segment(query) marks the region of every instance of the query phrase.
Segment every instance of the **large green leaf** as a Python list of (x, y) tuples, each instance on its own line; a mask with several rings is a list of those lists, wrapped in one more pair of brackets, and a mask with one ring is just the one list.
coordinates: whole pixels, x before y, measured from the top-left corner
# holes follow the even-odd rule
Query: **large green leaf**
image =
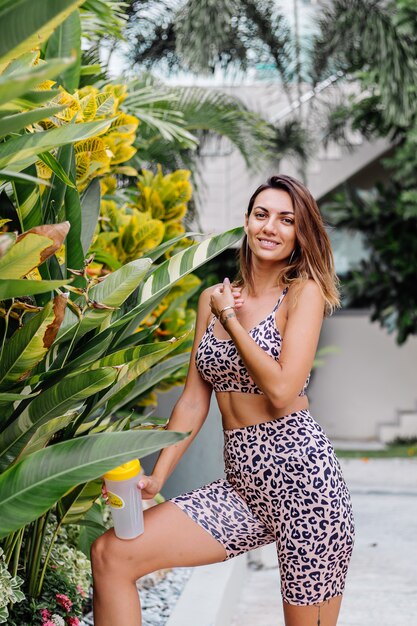
[(111, 469), (134, 458), (145, 456), (161, 448), (177, 442), (184, 438), (185, 434), (168, 431), (145, 431), (113, 433), (86, 436), (50, 446), (31, 455), (11, 467), (0, 476), (0, 500), (2, 504), (2, 512), (0, 524), (0, 538), (24, 526), (38, 517), (47, 510), (75, 485), (98, 478)]
[(81, 29), (80, 16), (78, 10), (71, 13), (59, 26), (48, 40), (45, 53), (45, 59), (68, 57), (72, 55), (75, 50), (76, 56), (76, 62), (69, 69), (64, 72), (57, 78), (57, 82), (65, 88), (68, 92), (72, 93), (78, 88), (80, 75), (81, 61)]
[(46, 306), (26, 324), (22, 328), (15, 331), (8, 343), (7, 350), (3, 351), (0, 363), (0, 386), (8, 386), (26, 379), (29, 373), (44, 357), (53, 343), (64, 315), (67, 299), (64, 295), (58, 294), (53, 300), (48, 302)]
[(103, 517), (102, 510), (99, 503), (95, 502), (93, 505), (79, 522), (80, 526), (78, 542), (77, 547), (90, 559), (91, 548), (92, 544), (98, 537), (104, 533), (106, 529), (103, 525)]
[(76, 188), (76, 183), (72, 180), (70, 178), (65, 170), (62, 166), (58, 159), (56, 159), (52, 153), (48, 152), (38, 154), (39, 160), (49, 167), (56, 176), (67, 186), (72, 188)]
[(119, 350), (103, 357), (90, 366), (91, 369), (95, 369), (98, 367), (117, 366), (129, 363), (140, 362), (140, 367), (148, 368), (149, 364), (142, 363), (147, 360), (144, 358), (151, 354), (158, 353), (159, 358), (166, 355), (181, 344), (185, 340), (186, 336), (183, 336), (180, 341), (176, 340), (172, 340), (163, 342), (155, 342)]
[(1, 27), (0, 50), (0, 65), (4, 65), (9, 61), (37, 47), (47, 39), (59, 25), (78, 7), (82, 4), (84, 0), (3, 0), (0, 5), (0, 21)]
[[(158, 303), (176, 282), (198, 267), (238, 242), (243, 235), (243, 229), (239, 227), (208, 239), (176, 254), (171, 258), (150, 271), (148, 277), (141, 287), (136, 306), (111, 324), (111, 328), (126, 328), (127, 323), (132, 322), (138, 326), (141, 322)], [(119, 335), (119, 340), (126, 338), (123, 332)]]
[[(22, 229), (26, 231), (43, 223), (52, 222), (52, 220), (45, 220), (42, 211), (42, 203), (39, 184), (34, 181), (16, 181), (14, 184), (14, 198), (17, 212)], [(37, 176), (37, 170), (34, 164), (21, 173), (31, 176)], [(49, 188), (45, 194), (46, 196), (49, 192)]]
[[(11, 75), (4, 75), (0, 76), (0, 105), (11, 102), (21, 97), (28, 97), (28, 92), (46, 80), (52, 79), (63, 70), (68, 68), (75, 60), (68, 57), (68, 59), (60, 59), (52, 60), (47, 63), (42, 63), (34, 67), (30, 67), (22, 69)], [(47, 90), (44, 94), (41, 89), (39, 92), (31, 92), (30, 98), (34, 97), (38, 93), (41, 98), (45, 95), (50, 98), (54, 96)]]
[[(91, 300), (107, 307), (118, 308), (138, 286), (141, 283), (151, 264), (150, 260), (145, 258), (132, 261), (128, 263), (118, 270), (108, 275), (105, 279), (90, 290), (89, 295)], [(99, 325), (111, 316), (112, 310), (96, 308), (92, 308), (87, 310), (79, 326), (75, 315), (68, 312), (61, 328), (61, 332), (58, 336), (58, 341), (62, 341), (67, 339), (72, 336), (77, 328), (77, 337), (82, 337), (85, 333)]]
[(7, 252), (5, 256), (0, 259), (0, 277), (4, 279), (19, 279), (41, 263), (41, 253), (53, 244), (53, 240), (47, 237), (33, 233), (29, 233), (24, 238), (20, 240)]
[(165, 379), (167, 378), (184, 366), (190, 360), (190, 353), (181, 353), (170, 357), (144, 372), (140, 378), (132, 383), (124, 397), (123, 402), (119, 402), (117, 409), (127, 405), (133, 402), (143, 394), (149, 391)]
[(99, 134), (108, 128), (112, 120), (100, 120), (100, 121), (72, 124), (46, 131), (23, 135), (0, 144), (0, 168), (7, 166), (8, 169), (19, 171), (34, 163), (38, 159), (37, 154), (54, 149), (65, 144), (77, 142)]
[(51, 291), (62, 287), (68, 283), (68, 280), (64, 281), (45, 281), (20, 279), (13, 279), (8, 280), (0, 279), (0, 300), (34, 295)]
[[(47, 187), (51, 186), (50, 182), (31, 175), (26, 173), (20, 172), (16, 172), (10, 171), (6, 169), (0, 169), (0, 181), (9, 181), (28, 182), (33, 183), (36, 185), (43, 185)], [(28, 226), (24, 225), (24, 228), (29, 228), (37, 224), (40, 220), (35, 223)]]
[(80, 239), (84, 255), (86, 255), (90, 247), (94, 235), (98, 220), (100, 211), (100, 204), (101, 198), (100, 183), (98, 178), (94, 178), (82, 194), (81, 197), (81, 218), (82, 226)]
[(0, 119), (0, 137), (9, 134), (17, 132), (30, 125), (45, 119), (57, 113), (65, 108), (65, 107), (61, 105), (59, 106), (43, 107), (24, 112), (6, 116)]
[(3, 350), (2, 357), (0, 364), (0, 386), (2, 387), (11, 385), (20, 380), (44, 357), (49, 348), (44, 346), (45, 335), (49, 326), (52, 322), (54, 318), (53, 303), (51, 302), (45, 307), (20, 329), (16, 330), (8, 342), (7, 349)]
[(43, 424), (39, 428), (35, 430), (25, 446), (20, 453), (19, 460), (43, 448), (53, 436), (55, 434), (67, 426), (73, 420), (78, 416), (78, 412), (74, 411), (69, 411), (61, 416), (54, 418)]
[(51, 420), (64, 414), (68, 411), (79, 407), (83, 405), (84, 400), (111, 385), (115, 380), (117, 373), (114, 368), (102, 368), (91, 372), (85, 372), (71, 377), (66, 377), (37, 396), (24, 410), (0, 435), (0, 468), (4, 468), (18, 456), (37, 428)]
[(58, 518), (61, 523), (77, 523), (88, 511), (93, 505), (101, 493), (101, 480), (95, 480), (77, 486), (64, 496), (58, 503), (57, 512)]
[[(127, 363), (121, 370), (116, 383), (97, 401), (93, 408), (92, 414), (99, 408), (105, 406), (105, 410), (101, 417), (102, 419), (126, 404), (125, 398), (139, 376), (148, 370), (171, 352), (179, 347), (187, 338), (189, 334), (186, 334), (175, 341), (169, 341), (156, 344), (160, 349), (154, 350), (148, 345), (141, 350), (142, 346), (119, 351), (100, 360), (99, 363), (106, 363), (110, 365), (116, 366)], [(133, 357), (129, 363), (125, 359), (127, 355)]]

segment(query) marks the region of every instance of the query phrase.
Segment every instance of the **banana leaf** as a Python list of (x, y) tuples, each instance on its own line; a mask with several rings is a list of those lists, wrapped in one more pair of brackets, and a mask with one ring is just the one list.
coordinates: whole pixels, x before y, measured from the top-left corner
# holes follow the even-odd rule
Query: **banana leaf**
[(2, 35), (0, 42), (0, 67), (4, 65), (11, 60), (39, 46), (42, 42), (47, 40), (56, 28), (75, 10), (82, 4), (84, 0), (36, 0), (3, 0), (0, 6), (0, 20)]
[(16, 279), (10, 280), (0, 279), (0, 300), (15, 298), (26, 296), (30, 296), (54, 290), (66, 285), (71, 281), (55, 281), (51, 280), (42, 281), (36, 280)]
[[(91, 301), (108, 308), (90, 308), (85, 313), (80, 323), (75, 315), (68, 310), (58, 335), (57, 342), (61, 342), (70, 339), (76, 331), (78, 339), (84, 335), (84, 334), (102, 324), (105, 320), (111, 316), (113, 308), (118, 308), (140, 284), (149, 268), (150, 262), (147, 258), (134, 260), (128, 263), (108, 276), (101, 282), (92, 288), (89, 293)], [(75, 299), (75, 304), (79, 301)]]
[(8, 342), (7, 349), (3, 351), (0, 363), (0, 386), (8, 388), (15, 383), (24, 379), (27, 375), (46, 354), (51, 344), (46, 341), (48, 331), (55, 318), (55, 313), (53, 309), (53, 302), (51, 301), (27, 323), (20, 329), (16, 330)]
[(113, 368), (103, 368), (90, 372), (84, 372), (74, 376), (65, 378), (44, 391), (31, 402), (15, 420), (0, 433), (0, 470), (5, 468), (17, 457), (38, 428), (49, 421), (64, 414), (70, 410), (82, 407), (86, 399), (109, 386), (114, 382), (117, 376), (117, 371)]
[(0, 475), (0, 500), (2, 504), (2, 513), (0, 521), (0, 539), (34, 520), (45, 512), (76, 485), (98, 478), (111, 469), (134, 458), (142, 457), (181, 440), (189, 433), (178, 433), (170, 431), (147, 431), (139, 431), (90, 435), (56, 444), (39, 451), (25, 458)]
[(0, 260), (0, 277), (4, 279), (19, 279), (36, 267), (42, 262), (42, 253), (50, 247), (53, 242), (51, 238), (37, 234), (30, 233), (12, 246), (8, 251)]
[[(75, 60), (71, 58), (66, 59), (56, 59), (44, 64), (40, 64), (34, 67), (28, 67), (16, 72), (11, 75), (4, 75), (0, 76), (0, 106), (9, 103), (21, 97), (26, 98), (31, 90), (36, 87), (46, 80), (52, 79), (62, 71), (70, 66)], [(45, 101), (44, 96), (47, 96), (47, 99), (51, 99), (51, 92), (41, 90), (38, 92), (31, 92), (30, 98), (33, 101), (35, 94), (39, 94), (41, 102)]]
[(78, 10), (75, 10), (59, 25), (48, 40), (45, 52), (45, 59), (69, 57), (75, 52), (76, 56), (75, 63), (69, 68), (57, 77), (57, 81), (67, 92), (72, 93), (77, 89), (79, 85), (81, 62), (81, 29), (80, 16)]
[(19, 171), (36, 162), (39, 153), (48, 151), (65, 144), (77, 142), (99, 134), (108, 128), (112, 121), (111, 119), (82, 123), (70, 124), (46, 131), (23, 135), (0, 144), (0, 168), (6, 167), (14, 171)]
[(137, 327), (158, 304), (176, 282), (204, 263), (238, 242), (243, 235), (243, 229), (239, 227), (208, 239), (180, 252), (149, 271), (147, 279), (142, 285), (134, 307), (111, 323), (111, 328), (120, 330), (115, 342), (121, 342), (132, 332), (132, 328)]
[(150, 390), (189, 362), (190, 357), (190, 353), (181, 353), (164, 360), (146, 371), (137, 379), (132, 380), (129, 384), (122, 388), (118, 394), (113, 395), (106, 409), (108, 414), (114, 413), (121, 408), (132, 405), (139, 397)]
[(45, 119), (57, 113), (65, 108), (64, 106), (60, 105), (59, 106), (43, 107), (20, 113), (5, 116), (0, 119), (0, 137), (19, 131), (30, 125)]

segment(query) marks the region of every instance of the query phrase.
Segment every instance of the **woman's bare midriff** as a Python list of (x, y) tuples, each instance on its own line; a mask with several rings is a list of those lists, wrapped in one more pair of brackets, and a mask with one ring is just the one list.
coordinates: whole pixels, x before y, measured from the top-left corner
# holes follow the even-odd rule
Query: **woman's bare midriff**
[(225, 430), (240, 428), (264, 422), (286, 416), (291, 413), (305, 409), (308, 409), (309, 405), (307, 396), (300, 396), (296, 398), (287, 406), (278, 409), (273, 406), (264, 395), (236, 392), (217, 392), (216, 396), (220, 412), (222, 416), (222, 423)]

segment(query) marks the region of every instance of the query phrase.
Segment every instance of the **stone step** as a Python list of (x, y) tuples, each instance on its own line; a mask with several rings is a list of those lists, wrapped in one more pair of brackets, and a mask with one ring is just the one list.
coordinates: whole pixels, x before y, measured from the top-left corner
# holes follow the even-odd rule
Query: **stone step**
[(405, 438), (410, 437), (417, 437), (417, 411), (404, 411), (400, 413), (399, 428), (399, 436)]
[(387, 444), (390, 443), (399, 436), (399, 424), (382, 424), (379, 428), (379, 437), (380, 441)]

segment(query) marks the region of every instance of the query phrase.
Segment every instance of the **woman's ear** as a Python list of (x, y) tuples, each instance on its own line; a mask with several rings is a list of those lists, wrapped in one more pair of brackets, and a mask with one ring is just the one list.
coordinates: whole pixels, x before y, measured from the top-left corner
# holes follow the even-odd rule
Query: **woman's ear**
[(245, 213), (244, 224), (244, 230), (247, 235), (248, 223), (248, 215), (249, 214)]

